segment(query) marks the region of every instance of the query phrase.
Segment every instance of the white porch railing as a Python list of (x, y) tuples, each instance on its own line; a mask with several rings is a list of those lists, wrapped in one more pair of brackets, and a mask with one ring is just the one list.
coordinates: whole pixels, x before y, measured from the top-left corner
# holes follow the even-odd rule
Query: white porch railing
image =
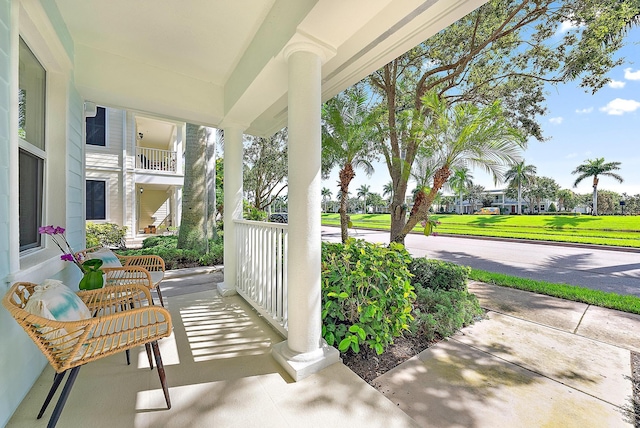
[(143, 147), (136, 147), (136, 168), (140, 169), (149, 170), (169, 172), (176, 173), (177, 157), (177, 153), (174, 151), (163, 150)]
[(283, 335), (287, 337), (287, 260), (288, 224), (272, 223), (243, 220), (235, 220), (237, 259), (237, 291), (243, 297), (268, 321)]

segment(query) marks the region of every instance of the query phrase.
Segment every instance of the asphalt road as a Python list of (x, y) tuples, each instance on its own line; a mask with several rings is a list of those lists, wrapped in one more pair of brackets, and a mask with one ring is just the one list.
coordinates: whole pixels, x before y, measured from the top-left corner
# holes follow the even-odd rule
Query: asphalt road
[[(509, 242), (457, 237), (429, 236), (413, 234), (406, 237), (405, 244), (413, 256), (424, 256), (458, 263), (479, 269), (539, 280), (576, 285), (611, 292), (640, 296), (640, 253), (528, 243), (524, 242)], [(389, 232), (349, 229), (350, 236), (374, 242), (389, 243)], [(340, 228), (322, 226), (322, 240), (340, 241)]]

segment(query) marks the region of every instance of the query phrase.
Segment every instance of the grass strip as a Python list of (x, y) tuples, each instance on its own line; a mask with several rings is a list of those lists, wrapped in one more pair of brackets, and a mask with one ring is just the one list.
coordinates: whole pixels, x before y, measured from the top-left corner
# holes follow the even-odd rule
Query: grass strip
[(614, 309), (630, 313), (640, 314), (640, 298), (635, 296), (627, 295), (623, 295), (566, 284), (561, 284), (529, 279), (481, 270), (472, 268), (469, 277), (474, 280), (487, 283), (546, 295), (589, 304), (606, 308)]
[[(434, 231), (438, 233), (463, 236), (501, 237), (528, 240), (538, 240), (636, 248), (640, 248), (640, 233), (631, 230), (630, 224), (640, 224), (640, 220), (637, 216), (621, 218), (608, 217), (596, 218), (589, 216), (565, 218), (561, 216), (481, 216), (440, 215), (432, 217), (442, 222)], [(390, 216), (386, 214), (351, 214), (351, 220), (355, 229), (366, 229), (389, 230), (390, 226)], [(330, 214), (324, 213), (322, 217), (322, 224), (329, 226), (340, 226), (339, 214)], [(595, 222), (600, 223), (608, 228), (582, 228), (571, 225), (570, 221)], [(413, 233), (422, 233), (422, 226), (418, 225), (413, 229)], [(614, 229), (613, 226), (623, 226), (627, 229)], [(564, 226), (557, 226), (557, 222), (562, 222)], [(544, 225), (551, 222), (552, 226)]]

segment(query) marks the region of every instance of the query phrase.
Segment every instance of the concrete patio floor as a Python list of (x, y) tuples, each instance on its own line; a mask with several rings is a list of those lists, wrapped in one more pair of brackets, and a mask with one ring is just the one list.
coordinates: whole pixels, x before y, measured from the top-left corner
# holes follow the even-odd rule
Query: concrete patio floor
[[(271, 345), (284, 340), (238, 296), (222, 298), (215, 290), (215, 284), (223, 278), (220, 273), (195, 269), (170, 272), (161, 286), (174, 324), (174, 334), (159, 342), (170, 390), (172, 408), (167, 411), (156, 370), (150, 371), (143, 346), (132, 350), (132, 363), (127, 367), (124, 353), (91, 363), (82, 368), (58, 423), (58, 428), (86, 426), (93, 428), (136, 427), (357, 427), (365, 422), (368, 427), (418, 427), (415, 422), (377, 391), (342, 364), (336, 364), (300, 382), (294, 382), (270, 355)], [(53, 370), (47, 366), (6, 427), (45, 427), (55, 404), (56, 397), (41, 420), (35, 419), (53, 379)]]

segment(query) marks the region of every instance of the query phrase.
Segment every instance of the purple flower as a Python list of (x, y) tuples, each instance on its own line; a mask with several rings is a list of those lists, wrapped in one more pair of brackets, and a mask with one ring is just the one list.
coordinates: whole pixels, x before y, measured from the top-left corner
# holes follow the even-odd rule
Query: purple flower
[(47, 234), (52, 235), (56, 233), (56, 228), (53, 226), (51, 225), (47, 225), (49, 226), (42, 226), (41, 228), (40, 226), (38, 230), (40, 234)]
[(59, 226), (54, 228), (54, 234), (63, 234), (65, 231), (66, 230), (62, 227)]
[(75, 262), (74, 256), (72, 254), (66, 253), (60, 256), (61, 260), (72, 262)]
[(438, 236), (438, 233), (436, 232), (432, 232), (432, 236)]

